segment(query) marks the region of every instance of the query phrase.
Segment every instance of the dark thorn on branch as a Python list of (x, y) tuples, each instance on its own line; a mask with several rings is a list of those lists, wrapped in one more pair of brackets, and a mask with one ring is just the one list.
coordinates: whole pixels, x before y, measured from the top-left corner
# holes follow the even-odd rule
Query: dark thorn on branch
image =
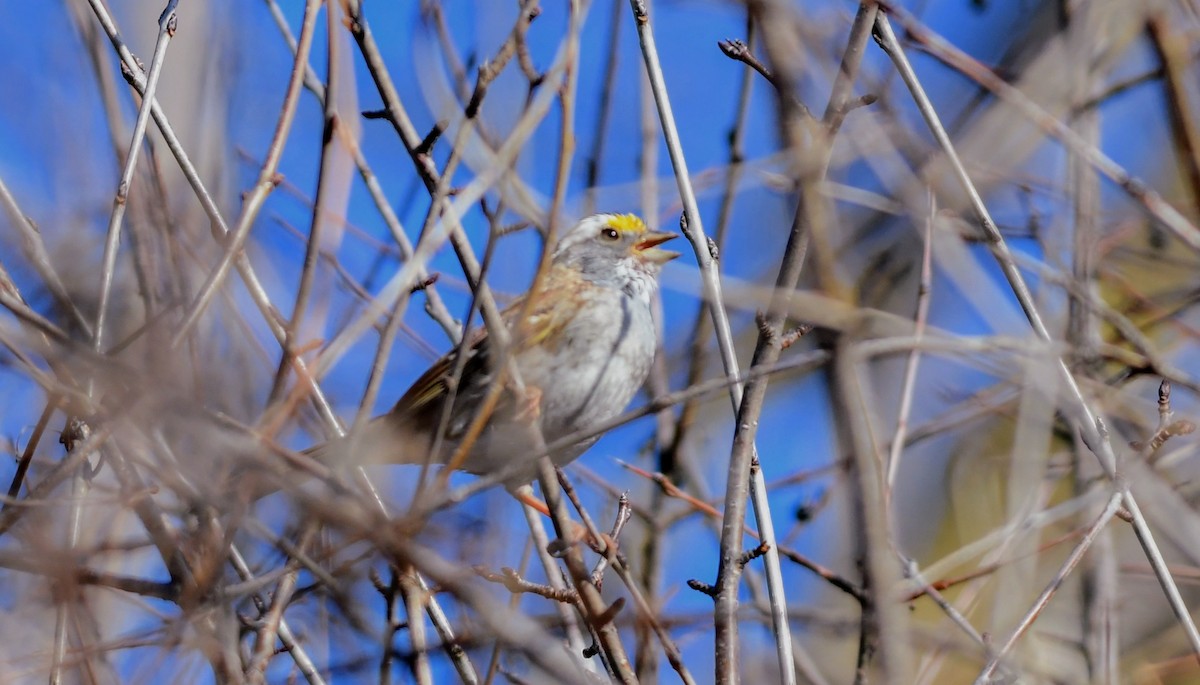
[(332, 114), (327, 120), (322, 132), (322, 145), (328, 145), (333, 138), (337, 130), (339, 123), (339, 119), (336, 114)]
[(371, 568), (369, 572), (369, 579), (376, 591), (386, 597), (389, 595), (389, 589), (376, 569)]
[(364, 110), (361, 114), (364, 119), (373, 120), (378, 119), (391, 121), (390, 111), (387, 109), (382, 109), (380, 110)]
[(745, 551), (738, 560), (739, 565), (744, 566), (751, 561), (766, 554), (771, 546), (764, 542), (762, 542), (756, 547), (750, 550)]
[(464, 114), (467, 119), (473, 119), (477, 116), (483, 100), (486, 94), (491, 81), (498, 75), (499, 71), (494, 68), (490, 62), (486, 62), (477, 70), (477, 81), (471, 97), (467, 105), (464, 110)]
[(755, 311), (755, 321), (760, 337), (769, 344), (775, 344), (777, 335), (766, 315), (762, 310)]
[(570, 547), (570, 544), (560, 538), (556, 538), (547, 544), (547, 551), (552, 557), (561, 558), (566, 554)]
[(715, 599), (718, 590), (712, 585), (696, 579), (689, 579), (686, 584), (692, 589)]
[(582, 651), (583, 658), (591, 658), (599, 654), (600, 649), (597, 643), (593, 640), (591, 644)]
[(813, 329), (813, 325), (809, 323), (801, 323), (783, 335), (780, 341), (781, 349), (786, 350)]
[(726, 143), (730, 150), (730, 154), (729, 161), (731, 166), (739, 165), (745, 161), (743, 152), (737, 144), (738, 126), (733, 126), (727, 131), (726, 138)]
[(437, 121), (433, 126), (417, 147), (416, 147), (412, 153), (422, 155), (427, 154), (431, 151), (433, 146), (445, 130), (445, 123), (441, 121)]
[(433, 285), (439, 280), (439, 273), (432, 273), (419, 283), (413, 285), (410, 292), (415, 293), (424, 290)]
[(806, 523), (812, 520), (815, 513), (813, 506), (810, 503), (806, 502), (797, 505), (794, 514), (796, 521), (800, 523)]
[(798, 523), (806, 523), (810, 521), (822, 510), (829, 500), (829, 491), (823, 487), (815, 496), (796, 506), (795, 517)]

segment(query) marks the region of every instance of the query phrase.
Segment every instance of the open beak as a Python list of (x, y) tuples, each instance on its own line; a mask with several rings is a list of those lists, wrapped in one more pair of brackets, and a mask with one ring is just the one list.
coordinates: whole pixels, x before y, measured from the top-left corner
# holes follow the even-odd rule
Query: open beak
[(660, 249), (658, 245), (677, 237), (676, 233), (661, 231), (647, 231), (634, 246), (634, 250), (644, 259), (653, 263), (661, 265), (680, 256), (680, 252)]

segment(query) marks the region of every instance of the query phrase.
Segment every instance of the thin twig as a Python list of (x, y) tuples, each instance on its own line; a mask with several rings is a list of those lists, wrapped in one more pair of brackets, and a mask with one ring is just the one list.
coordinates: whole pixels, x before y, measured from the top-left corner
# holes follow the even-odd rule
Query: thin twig
[(1125, 494), (1119, 490), (1112, 494), (1100, 515), (1073, 549), (1055, 576), (1034, 602), (1030, 609), (1017, 625), (1013, 632), (987, 663), (975, 681), (975, 685), (986, 685), (990, 680), (991, 676), (1013, 647), (1018, 639), (1025, 633), (1090, 547), (1100, 532), (1117, 512)]
[(886, 461), (886, 486), (885, 491), (890, 501), (900, 460), (907, 436), (909, 418), (916, 387), (916, 379), (920, 357), (919, 343), (923, 338), (927, 323), (932, 283), (932, 254), (933, 230), (936, 218), (936, 199), (930, 191), (928, 197), (929, 203), (923, 236), (922, 261), (916, 304), (914, 338), (919, 342), (910, 352), (905, 368), (901, 389), (901, 396), (897, 417), (897, 426)]
[[(280, 615), (277, 626), (277, 634), (280, 641), (310, 685), (325, 685), (325, 681), (304, 648), (298, 643), (286, 620)], [(254, 575), (240, 552), (236, 546), (231, 546), (229, 553), (230, 563), (244, 582), (254, 580)], [(264, 600), (259, 597), (254, 597), (260, 605), (260, 611), (264, 611), (266, 605)]]
[(167, 48), (176, 31), (177, 23), (176, 8), (179, 0), (168, 0), (158, 22), (158, 35), (148, 73), (142, 102), (139, 108), (128, 152), (114, 199), (114, 205), (110, 216), (102, 261), (97, 316), (92, 338), (93, 348), (98, 352), (103, 351), (105, 328), (115, 275), (117, 253), (119, 248), (122, 225), (134, 172), (149, 121), (152, 107)]

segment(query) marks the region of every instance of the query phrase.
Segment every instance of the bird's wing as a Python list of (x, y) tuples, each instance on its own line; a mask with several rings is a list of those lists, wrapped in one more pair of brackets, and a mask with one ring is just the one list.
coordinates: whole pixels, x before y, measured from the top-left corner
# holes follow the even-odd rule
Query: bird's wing
[(462, 378), (478, 378), (480, 373), (487, 375), (489, 360), (489, 343), (486, 329), (480, 328), (472, 333), (466, 344), (442, 356), (423, 373), (394, 405), (389, 414), (396, 418), (422, 422), (426, 419), (440, 420), (442, 407), (448, 397), (450, 381), (460, 349), (468, 355), (462, 373)]
[[(477, 406), (487, 391), (494, 372), (490, 337), (486, 328), (480, 327), (472, 332), (466, 344), (438, 359), (403, 395), (389, 413), (394, 417), (426, 425), (427, 421), (440, 421), (444, 404), (449, 395), (450, 381), (460, 348), (468, 355), (461, 376), (465, 380), (460, 383), (445, 438), (454, 439), (469, 424), (471, 417), (465, 412)], [(563, 306), (562, 296), (573, 291), (572, 284), (566, 281), (571, 275), (553, 267), (535, 293), (514, 299), (502, 312), (502, 319), (513, 336), (513, 354), (519, 354), (532, 345), (554, 345), (558, 336), (578, 310), (577, 306)], [(494, 417), (508, 417), (518, 412), (510, 393), (505, 392), (492, 413)], [(526, 299), (532, 296), (534, 300), (525, 311)], [(516, 321), (524, 313), (523, 324), (516, 326)]]

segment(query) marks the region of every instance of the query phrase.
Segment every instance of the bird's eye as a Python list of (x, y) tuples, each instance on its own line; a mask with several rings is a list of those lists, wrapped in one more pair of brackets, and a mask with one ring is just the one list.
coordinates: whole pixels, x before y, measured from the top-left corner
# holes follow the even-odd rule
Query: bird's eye
[(614, 241), (619, 239), (619, 234), (617, 230), (611, 227), (607, 227), (601, 230), (601, 234), (606, 240)]

